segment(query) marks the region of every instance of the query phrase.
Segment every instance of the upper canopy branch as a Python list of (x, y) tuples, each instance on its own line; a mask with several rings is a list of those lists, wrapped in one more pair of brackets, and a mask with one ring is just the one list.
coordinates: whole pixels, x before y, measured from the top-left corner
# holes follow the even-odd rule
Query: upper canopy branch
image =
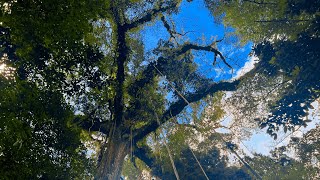
[(181, 36), (185, 36), (187, 33), (192, 32), (194, 31), (188, 31), (184, 33), (183, 34), (176, 31), (173, 23), (173, 27), (171, 28), (168, 22), (163, 15), (162, 17), (161, 15), (161, 21), (162, 21), (164, 26), (170, 35), (170, 38), (172, 38), (176, 41), (177, 45), (178, 43), (176, 39), (176, 37), (177, 35), (181, 37)]
[(178, 35), (183, 36), (183, 34), (176, 32), (173, 28), (173, 31), (169, 24), (166, 20), (164, 16), (162, 16), (161, 19), (162, 23), (163, 21), (164, 26), (170, 35), (170, 38), (172, 38), (176, 40), (175, 37), (175, 35)]
[(222, 53), (212, 46), (215, 43), (221, 41), (219, 40), (220, 41), (215, 41), (210, 45), (205, 46), (201, 46), (196, 44), (186, 43), (176, 50), (173, 51), (174, 56), (178, 56), (183, 54), (190, 50), (200, 50), (204, 51), (213, 52), (215, 55), (214, 60), (214, 64), (217, 56), (219, 56), (224, 63), (226, 65), (230, 68), (232, 69), (232, 66), (229, 64), (228, 63), (225, 58), (222, 54)]
[(129, 30), (137, 27), (151, 21), (157, 17), (160, 13), (163, 13), (167, 11), (176, 7), (177, 7), (178, 3), (172, 3), (171, 5), (165, 6), (163, 8), (163, 1), (162, 3), (158, 5), (158, 6), (146, 13), (146, 15), (145, 15), (139, 19), (136, 20), (130, 23), (125, 24), (124, 27)]

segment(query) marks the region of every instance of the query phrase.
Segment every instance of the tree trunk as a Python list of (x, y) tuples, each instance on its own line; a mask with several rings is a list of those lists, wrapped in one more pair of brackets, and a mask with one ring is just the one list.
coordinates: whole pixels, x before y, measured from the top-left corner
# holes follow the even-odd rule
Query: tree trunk
[(129, 144), (127, 141), (125, 142), (119, 138), (113, 138), (106, 144), (106, 148), (102, 148), (100, 153), (100, 160), (98, 164), (98, 167), (95, 179), (98, 180), (119, 180), (120, 178), (123, 165), (125, 156), (129, 153)]

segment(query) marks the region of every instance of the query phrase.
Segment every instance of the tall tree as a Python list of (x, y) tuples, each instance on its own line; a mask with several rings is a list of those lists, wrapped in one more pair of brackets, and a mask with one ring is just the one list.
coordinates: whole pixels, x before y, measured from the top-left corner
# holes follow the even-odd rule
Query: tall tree
[[(106, 136), (107, 140), (101, 146), (98, 168), (96, 175), (96, 179), (119, 179), (125, 156), (130, 152), (130, 138), (136, 144), (158, 128), (162, 124), (181, 113), (188, 103), (196, 102), (209, 95), (221, 90), (234, 90), (239, 81), (218, 83), (204, 77), (197, 73), (192, 51), (204, 51), (212, 53), (215, 59), (219, 59), (229, 66), (221, 52), (210, 44), (206, 45), (198, 45), (187, 41), (180, 44), (173, 43), (169, 40), (160, 40), (157, 48), (153, 51), (157, 58), (153, 61), (141, 56), (143, 47), (139, 39), (134, 39), (133, 32), (147, 23), (154, 21), (159, 17), (170, 34), (175, 38), (179, 35), (167, 22), (166, 16), (176, 12), (181, 1), (158, 1), (154, 2), (144, 1), (135, 2), (124, 0), (120, 1), (99, 1), (95, 2), (83, 1), (75, 2), (64, 1), (60, 3), (34, 1), (26, 2), (22, 1), (2, 3), (2, 35), (2, 57), (7, 57), (4, 63), (15, 68), (18, 80), (36, 83), (37, 88), (55, 92), (65, 96), (68, 101), (74, 104), (75, 112), (79, 115), (74, 118), (75, 123), (89, 132), (98, 131)], [(161, 73), (165, 74), (172, 85), (168, 88), (178, 100), (166, 105), (165, 94), (158, 91)], [(98, 33), (94, 34), (93, 30), (101, 28), (101, 24), (106, 27), (105, 34), (109, 35), (111, 45), (105, 48), (97, 47), (97, 43), (91, 38), (106, 37)], [(174, 89), (178, 89), (186, 99), (181, 98)], [(155, 114), (160, 118), (160, 125), (155, 119)], [(145, 66), (138, 62), (147, 62)], [(77, 15), (75, 11), (83, 11)], [(141, 48), (137, 49), (136, 45)]]

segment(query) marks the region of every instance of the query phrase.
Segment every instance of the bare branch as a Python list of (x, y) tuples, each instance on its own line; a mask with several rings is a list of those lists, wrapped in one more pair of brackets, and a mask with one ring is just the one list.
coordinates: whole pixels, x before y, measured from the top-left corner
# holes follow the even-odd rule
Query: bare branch
[(217, 58), (217, 54), (215, 54), (214, 57), (213, 65), (217, 64), (216, 63)]
[(162, 17), (161, 15), (161, 21), (163, 22), (164, 26), (170, 35), (170, 38), (172, 38), (176, 41), (177, 45), (178, 43), (176, 39), (177, 34), (178, 35), (180, 36), (184, 36), (188, 33), (193, 32), (195, 31), (188, 31), (184, 33), (183, 34), (176, 31), (175, 28), (174, 24), (172, 22), (172, 26), (174, 27), (171, 28), (168, 22), (163, 15)]
[(177, 3), (169, 6), (162, 7), (162, 4), (158, 5), (158, 7), (151, 10), (144, 16), (139, 19), (136, 20), (130, 23), (124, 25), (125, 29), (129, 30), (137, 27), (153, 20), (161, 13), (163, 13), (171, 9), (176, 7), (178, 5)]
[(175, 35), (181, 35), (182, 37), (182, 34), (178, 33), (174, 30), (171, 29), (169, 24), (166, 20), (164, 16), (162, 16), (161, 19), (162, 23), (163, 21), (164, 26), (170, 35), (170, 37), (174, 39), (177, 44), (179, 43), (177, 41)]
[(224, 63), (226, 65), (230, 68), (233, 69), (231, 65), (227, 63), (226, 59), (225, 58), (220, 51), (219, 51), (211, 45), (206, 46), (202, 46), (194, 44), (189, 43), (185, 43), (182, 47), (176, 49), (178, 50), (173, 51), (175, 56), (178, 56), (183, 54), (190, 50), (200, 50), (205, 51), (212, 52), (216, 55), (214, 56), (219, 56)]

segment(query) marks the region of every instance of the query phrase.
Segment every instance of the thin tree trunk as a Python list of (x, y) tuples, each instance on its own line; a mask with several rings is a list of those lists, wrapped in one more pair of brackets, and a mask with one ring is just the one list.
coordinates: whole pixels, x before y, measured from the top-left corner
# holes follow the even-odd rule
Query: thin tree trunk
[(100, 160), (98, 164), (98, 167), (95, 179), (100, 180), (119, 180), (120, 178), (123, 165), (125, 156), (129, 153), (129, 146), (128, 142), (124, 142), (119, 138), (113, 138), (107, 143), (106, 148), (101, 149), (101, 156)]

